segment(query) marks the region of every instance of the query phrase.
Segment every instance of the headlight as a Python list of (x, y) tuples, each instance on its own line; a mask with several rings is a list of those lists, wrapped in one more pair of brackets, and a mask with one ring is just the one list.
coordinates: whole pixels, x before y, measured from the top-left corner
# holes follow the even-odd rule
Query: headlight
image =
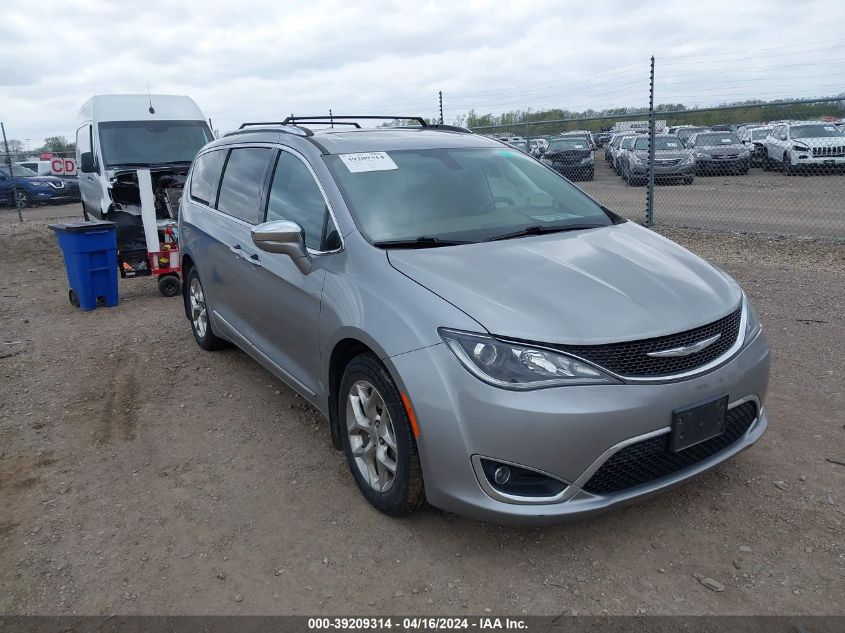
[(693, 162), (694, 158), (693, 154), (689, 152), (684, 158), (682, 162), (684, 164), (691, 162)]
[(805, 152), (811, 151), (810, 150), (810, 148), (805, 146), (797, 145), (793, 145), (792, 149), (796, 151)]
[(33, 186), (38, 187), (46, 187), (50, 186), (47, 182), (35, 181), (29, 183)]
[(631, 157), (632, 162), (636, 163), (637, 164), (641, 164), (643, 163), (643, 159), (638, 156), (637, 154), (633, 153), (632, 152)]
[(697, 159), (709, 159), (711, 155), (702, 152), (696, 151), (695, 150), (694, 155)]
[(740, 158), (747, 158), (750, 156), (750, 152), (746, 150), (744, 150), (739, 154)]
[(526, 390), (566, 385), (603, 384), (619, 382), (590, 365), (568, 355), (514, 343), (507, 343), (486, 335), (463, 332), (442, 328), (438, 331), (448, 347), (467, 370), (481, 380), (491, 385), (505, 389)]
[(581, 161), (582, 164), (587, 164), (593, 162), (593, 160), (594, 160), (592, 156), (588, 156), (584, 158)]
[(751, 342), (754, 338), (762, 329), (762, 325), (747, 295), (743, 293), (743, 299), (746, 309), (746, 326), (744, 343), (747, 344)]

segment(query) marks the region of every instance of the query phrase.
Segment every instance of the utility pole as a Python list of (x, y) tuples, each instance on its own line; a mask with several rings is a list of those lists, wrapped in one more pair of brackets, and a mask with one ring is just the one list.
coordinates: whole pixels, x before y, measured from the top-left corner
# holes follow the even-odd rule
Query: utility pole
[(649, 104), (649, 146), (648, 157), (649, 165), (647, 195), (646, 224), (649, 227), (653, 225), (654, 219), (654, 175), (655, 153), (655, 127), (654, 94), (655, 60), (652, 54), (650, 62), (650, 81)]
[(17, 209), (20, 223), (23, 221), (21, 210), (21, 206), (17, 196), (17, 189), (11, 157), (6, 136), (4, 124), (0, 121), (0, 129), (2, 129), (2, 135), (6, 156), (6, 160), (12, 185), (12, 190), (13, 200)]
[(442, 124), (444, 123), (443, 110), (443, 95), (442, 91), (438, 91), (439, 103), (439, 123)]

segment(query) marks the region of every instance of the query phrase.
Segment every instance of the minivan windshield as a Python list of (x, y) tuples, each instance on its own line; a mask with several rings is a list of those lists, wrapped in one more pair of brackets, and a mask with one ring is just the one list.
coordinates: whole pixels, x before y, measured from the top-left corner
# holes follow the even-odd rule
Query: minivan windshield
[(324, 156), (325, 160), (340, 188), (360, 232), (372, 243), (414, 241), (437, 245), (452, 242), (476, 242), (510, 235), (524, 230), (537, 233), (577, 227), (596, 227), (612, 225), (611, 216), (579, 189), (534, 159), (515, 150), (492, 148), (459, 148), (455, 149), (427, 149)]
[(103, 122), (98, 124), (103, 159), (106, 167), (115, 167), (123, 165), (151, 165), (182, 162), (190, 163), (202, 147), (213, 139), (210, 129), (204, 121), (149, 121)]

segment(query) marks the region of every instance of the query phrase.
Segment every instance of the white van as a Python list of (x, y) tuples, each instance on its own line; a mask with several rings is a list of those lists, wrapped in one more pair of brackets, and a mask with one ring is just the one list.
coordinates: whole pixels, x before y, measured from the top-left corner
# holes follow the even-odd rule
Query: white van
[(117, 214), (141, 217), (141, 208), (137, 170), (150, 170), (157, 216), (173, 216), (172, 201), (178, 201), (189, 167), (198, 150), (214, 138), (204, 115), (194, 101), (187, 96), (126, 94), (124, 95), (96, 95), (84, 103), (79, 112), (76, 139), (78, 174), (85, 219), (114, 219)]

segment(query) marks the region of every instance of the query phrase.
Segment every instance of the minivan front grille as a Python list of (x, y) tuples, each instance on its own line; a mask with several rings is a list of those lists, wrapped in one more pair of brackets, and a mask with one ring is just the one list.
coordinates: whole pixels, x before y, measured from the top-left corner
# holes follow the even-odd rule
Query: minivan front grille
[(655, 436), (627, 446), (612, 455), (592, 476), (582, 488), (589, 493), (600, 495), (612, 494), (639, 485), (651, 482), (675, 473), (713, 456), (731, 446), (747, 432), (758, 415), (757, 404), (753, 401), (747, 401), (728, 410), (725, 421), (724, 431), (720, 435), (675, 453), (670, 450), (670, 433)]
[[(581, 358), (620, 376), (627, 377), (653, 377), (668, 376), (696, 369), (716, 359), (728, 351), (735, 343), (739, 334), (742, 311), (741, 305), (734, 312), (712, 323), (680, 333), (653, 338), (627, 342), (597, 345), (555, 345), (554, 348)], [(698, 352), (683, 356), (659, 358), (648, 356), (649, 353), (663, 351), (691, 345), (719, 334), (719, 338), (710, 345)]]

